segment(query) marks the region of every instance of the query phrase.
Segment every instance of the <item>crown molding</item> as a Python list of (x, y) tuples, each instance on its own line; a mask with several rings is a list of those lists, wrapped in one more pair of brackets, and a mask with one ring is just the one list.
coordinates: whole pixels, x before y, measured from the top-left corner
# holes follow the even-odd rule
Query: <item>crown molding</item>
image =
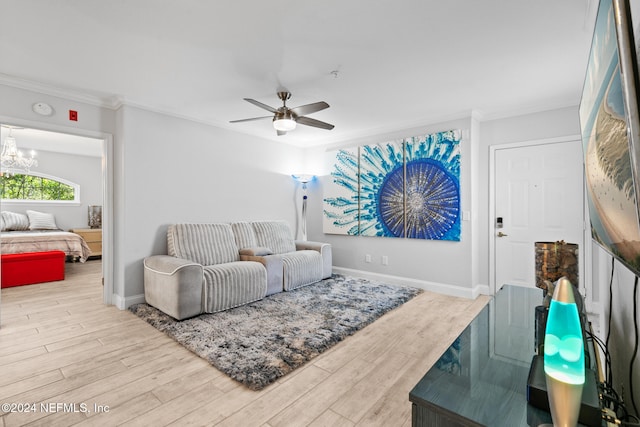
[(535, 105), (522, 106), (510, 109), (505, 109), (489, 112), (485, 112), (479, 111), (482, 122), (512, 118), (532, 114), (542, 113), (543, 112), (557, 110), (572, 108), (577, 108), (579, 105), (573, 102), (559, 102), (557, 103), (543, 103)]
[(7, 86), (39, 93), (70, 100), (110, 109), (116, 109), (119, 97), (112, 95), (94, 95), (67, 88), (62, 88), (47, 84), (0, 73), (0, 84)]

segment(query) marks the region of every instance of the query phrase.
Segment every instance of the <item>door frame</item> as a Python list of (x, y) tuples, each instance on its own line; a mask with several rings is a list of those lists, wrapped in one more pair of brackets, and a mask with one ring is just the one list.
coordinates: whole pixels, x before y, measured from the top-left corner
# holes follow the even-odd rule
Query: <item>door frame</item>
[(102, 189), (103, 193), (102, 226), (102, 260), (103, 294), (103, 303), (107, 305), (113, 305), (114, 276), (113, 271), (114, 256), (113, 249), (114, 245), (113, 238), (113, 203), (114, 199), (113, 192), (113, 135), (109, 133), (89, 130), (36, 121), (20, 119), (0, 115), (0, 122), (26, 128), (31, 128), (45, 131), (69, 134), (102, 140)]
[[(495, 229), (496, 177), (496, 153), (498, 150), (523, 148), (527, 147), (578, 141), (582, 140), (580, 135), (572, 135), (568, 136), (545, 139), (533, 140), (512, 143), (491, 145), (489, 147), (489, 215), (488, 219), (489, 255), (489, 279), (491, 292), (495, 295), (497, 291), (496, 286), (496, 266)], [(584, 244), (579, 253), (579, 261), (581, 265), (582, 276), (580, 282), (580, 292), (585, 298), (586, 309), (590, 309), (592, 305), (592, 271), (588, 269), (587, 260), (591, 260), (591, 238), (590, 227), (587, 227), (588, 215), (586, 199), (586, 189), (583, 185), (583, 236)], [(584, 172), (583, 174), (583, 183), (584, 185)]]

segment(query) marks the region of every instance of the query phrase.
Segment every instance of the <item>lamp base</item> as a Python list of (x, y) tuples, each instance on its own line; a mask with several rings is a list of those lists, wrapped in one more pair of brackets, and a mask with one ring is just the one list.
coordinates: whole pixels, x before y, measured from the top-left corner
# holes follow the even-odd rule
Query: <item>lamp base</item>
[(577, 426), (581, 405), (583, 384), (569, 384), (558, 380), (550, 375), (546, 375), (547, 390), (550, 404), (550, 410), (555, 427), (573, 427)]
[[(585, 382), (582, 393), (582, 399), (579, 416), (578, 420), (580, 424), (591, 427), (601, 427), (601, 411), (597, 381), (596, 372), (590, 369), (585, 369)], [(532, 360), (527, 383), (527, 401), (533, 406), (546, 411), (550, 411), (544, 368), (544, 359), (543, 355), (535, 355)]]

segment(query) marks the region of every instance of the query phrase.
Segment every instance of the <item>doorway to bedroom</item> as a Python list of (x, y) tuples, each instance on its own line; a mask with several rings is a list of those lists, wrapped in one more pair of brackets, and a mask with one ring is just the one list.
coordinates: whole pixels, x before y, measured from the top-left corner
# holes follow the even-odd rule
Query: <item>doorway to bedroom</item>
[[(5, 140), (15, 144), (24, 157), (35, 159), (27, 170), (19, 164), (12, 169), (7, 166), (7, 158), (3, 156), (1, 180), (2, 239), (0, 250), (4, 254), (13, 253), (61, 251), (65, 253), (65, 271), (76, 278), (85, 271), (101, 290), (104, 302), (109, 304), (111, 292), (105, 287), (105, 264), (109, 265), (108, 251), (103, 250), (104, 244), (103, 231), (108, 228), (109, 215), (101, 214), (108, 208), (109, 202), (106, 195), (108, 138), (89, 132), (88, 136), (3, 123), (0, 128), (0, 139), (5, 156)], [(22, 239), (31, 247), (21, 247), (14, 235), (22, 234), (29, 236)], [(4, 217), (19, 219), (21, 223), (8, 223)], [(24, 268), (17, 271), (17, 275), (30, 273)], [(9, 230), (25, 228), (23, 219), (27, 219), (26, 230), (14, 231)], [(46, 288), (46, 282), (41, 287)]]

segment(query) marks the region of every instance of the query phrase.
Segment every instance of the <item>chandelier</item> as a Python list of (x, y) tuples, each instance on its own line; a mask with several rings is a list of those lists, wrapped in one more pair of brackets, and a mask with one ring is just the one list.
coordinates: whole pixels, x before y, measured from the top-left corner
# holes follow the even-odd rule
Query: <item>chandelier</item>
[(9, 129), (9, 135), (4, 140), (2, 144), (2, 149), (0, 157), (1, 164), (0, 171), (2, 175), (7, 174), (11, 175), (20, 172), (25, 173), (29, 173), (31, 167), (35, 167), (39, 164), (35, 158), (36, 152), (33, 150), (30, 151), (30, 156), (26, 157), (17, 147), (16, 140), (12, 135), (13, 127), (7, 126), (2, 126)]

